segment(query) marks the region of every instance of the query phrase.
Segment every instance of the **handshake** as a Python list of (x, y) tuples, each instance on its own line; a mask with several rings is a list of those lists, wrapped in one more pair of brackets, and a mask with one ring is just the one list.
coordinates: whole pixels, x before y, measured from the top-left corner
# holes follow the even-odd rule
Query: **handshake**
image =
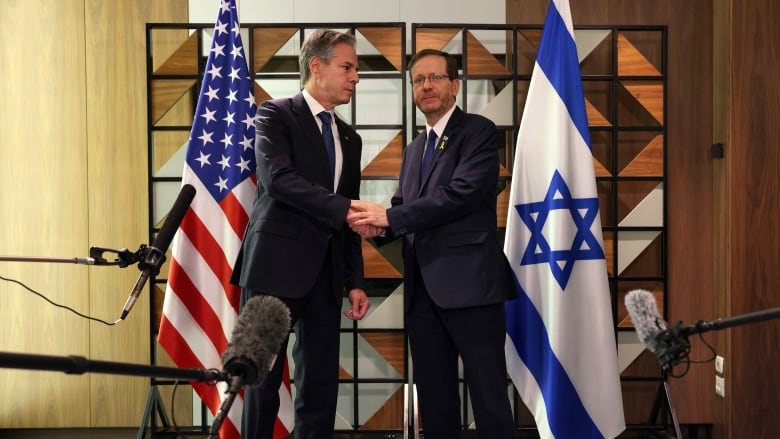
[(375, 203), (358, 200), (351, 200), (350, 208), (347, 215), (346, 220), (352, 230), (363, 238), (368, 239), (380, 235), (389, 224), (387, 218), (386, 209), (382, 206)]

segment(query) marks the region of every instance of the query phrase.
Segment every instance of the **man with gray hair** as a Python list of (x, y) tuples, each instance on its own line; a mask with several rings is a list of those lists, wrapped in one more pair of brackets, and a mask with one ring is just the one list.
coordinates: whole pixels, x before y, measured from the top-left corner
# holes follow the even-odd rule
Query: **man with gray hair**
[[(349, 102), (359, 81), (355, 38), (348, 34), (327, 30), (315, 30), (306, 37), (300, 55), (302, 91), (292, 97), (265, 101), (258, 109), (256, 126), (257, 192), (251, 215), (234, 269), (232, 282), (242, 287), (241, 306), (254, 296), (267, 295), (279, 298), (290, 310), (295, 339), (293, 350), (296, 392), (294, 438), (332, 438), (334, 427), (338, 391), (340, 322), (342, 299), (346, 294), (351, 305), (344, 314), (352, 320), (363, 319), (370, 305), (366, 295), (360, 236), (347, 226), (346, 217), (353, 199), (359, 198), (362, 140), (354, 130), (335, 115), (334, 107)], [(280, 403), (278, 391), (281, 382), (288, 341), (284, 340), (274, 365), (263, 384), (245, 388), (242, 439), (271, 439)]]

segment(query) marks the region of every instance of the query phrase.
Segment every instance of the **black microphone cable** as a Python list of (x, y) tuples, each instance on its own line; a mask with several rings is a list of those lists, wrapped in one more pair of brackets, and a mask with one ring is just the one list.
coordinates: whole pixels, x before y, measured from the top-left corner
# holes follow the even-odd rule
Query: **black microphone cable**
[(77, 311), (70, 307), (56, 303), (41, 293), (28, 286), (22, 282), (14, 279), (4, 277), (0, 275), (0, 280), (8, 282), (14, 283), (33, 293), (54, 306), (60, 308), (67, 310), (76, 315), (85, 319), (97, 322), (108, 326), (112, 326), (117, 324), (120, 320), (110, 322), (97, 318), (89, 316)]

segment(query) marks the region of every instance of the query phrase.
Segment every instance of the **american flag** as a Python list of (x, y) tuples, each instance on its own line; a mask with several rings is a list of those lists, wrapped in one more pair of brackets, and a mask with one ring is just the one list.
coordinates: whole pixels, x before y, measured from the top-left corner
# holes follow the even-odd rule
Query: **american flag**
[[(244, 54), (235, 0), (222, 0), (219, 10), (187, 149), (182, 181), (195, 187), (196, 195), (178, 230), (172, 246), (170, 265), (158, 341), (179, 368), (222, 368), (221, 354), (225, 351), (238, 315), (240, 289), (229, 282), (256, 190), (256, 166), (254, 148), (256, 105), (252, 91), (253, 83)], [(275, 438), (286, 437), (293, 425), (289, 378), (285, 370), (285, 380), (280, 388), (281, 407), (275, 430)], [(193, 388), (213, 414), (219, 409), (226, 387), (224, 382), (215, 387), (205, 383), (193, 383)], [(222, 439), (239, 439), (243, 399), (237, 397), (220, 431)]]

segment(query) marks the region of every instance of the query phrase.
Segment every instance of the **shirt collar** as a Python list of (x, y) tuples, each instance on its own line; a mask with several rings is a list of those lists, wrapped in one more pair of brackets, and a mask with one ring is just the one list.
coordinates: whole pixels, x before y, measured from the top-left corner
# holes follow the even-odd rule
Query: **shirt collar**
[(432, 127), (426, 124), (426, 134), (428, 135), (429, 131), (432, 129), (437, 133), (437, 137), (441, 137), (441, 135), (446, 127), (446, 126), (456, 107), (456, 105), (452, 105), (452, 106), (444, 115), (444, 116), (439, 119), (436, 124)]

